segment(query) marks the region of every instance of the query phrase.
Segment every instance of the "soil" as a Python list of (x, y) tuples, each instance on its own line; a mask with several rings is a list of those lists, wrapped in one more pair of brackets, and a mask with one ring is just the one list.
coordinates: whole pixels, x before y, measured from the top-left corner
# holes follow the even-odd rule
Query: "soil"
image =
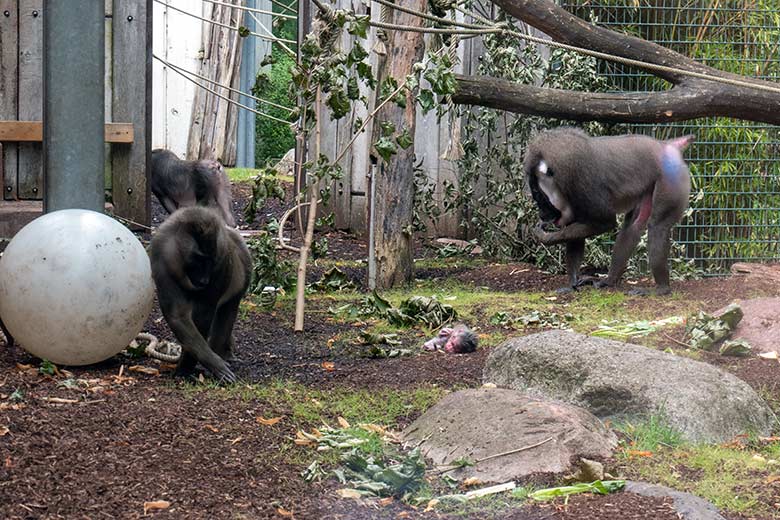
[[(141, 518), (145, 502), (168, 501), (168, 509), (149, 511), (148, 515), (169, 518), (347, 518), (450, 518), (447, 514), (417, 510), (397, 501), (385, 506), (337, 498), (334, 481), (307, 483), (299, 476), (305, 466), (290, 442), (298, 428), (319, 426), (289, 423), (284, 419), (273, 426), (263, 426), (255, 419), (290, 415), (290, 405), (219, 390), (201, 391), (170, 378), (170, 368), (149, 359), (132, 360), (119, 355), (99, 365), (70, 369), (78, 388), (62, 386), (66, 377), (44, 377), (37, 372), (38, 362), (18, 348), (0, 348), (0, 518), (17, 519), (60, 518)], [(415, 351), (409, 356), (376, 359), (360, 357), (351, 342), (359, 328), (332, 318), (323, 299), (308, 305), (306, 333), (293, 334), (291, 316), (284, 312), (246, 311), (236, 322), (235, 337), (240, 360), (235, 366), (238, 376), (249, 384), (287, 378), (317, 390), (437, 387), (448, 389), (479, 386), (488, 347), (463, 356), (418, 352), (426, 336), (414, 330), (403, 336), (404, 346)], [(535, 520), (588, 518), (594, 520), (677, 519), (668, 500), (620, 493), (607, 496), (577, 496), (550, 504), (535, 504), (499, 512), (479, 511), (468, 518)], [(419, 279), (455, 279), (481, 287), (509, 292), (550, 291), (564, 284), (564, 277), (548, 275), (529, 265), (489, 263), (479, 268), (427, 269), (416, 272)], [(769, 294), (777, 290), (758, 280), (738, 276), (676, 283), (674, 290), (684, 298), (699, 299), (712, 312), (735, 298)], [(780, 400), (780, 363), (755, 358), (733, 359), (706, 355), (704, 359), (731, 371), (770, 398)], [(354, 260), (366, 257), (365, 241), (342, 233), (328, 233), (330, 257)], [(174, 339), (156, 306), (144, 329), (164, 339)], [(252, 190), (246, 183), (234, 189), (236, 217), (241, 228), (246, 226), (240, 213)], [(279, 218), (286, 206), (275, 201), (263, 207), (262, 219)], [(346, 273), (363, 287), (363, 268), (345, 268)], [(127, 369), (134, 364), (163, 371), (158, 376)], [(657, 300), (631, 299), (629, 306), (645, 307), (659, 304)], [(164, 220), (164, 210), (153, 200), (154, 224)], [(431, 254), (420, 243), (417, 257)], [(768, 504), (779, 499), (767, 490)], [(403, 418), (401, 428), (416, 417)], [(726, 515), (733, 520), (748, 518)]]

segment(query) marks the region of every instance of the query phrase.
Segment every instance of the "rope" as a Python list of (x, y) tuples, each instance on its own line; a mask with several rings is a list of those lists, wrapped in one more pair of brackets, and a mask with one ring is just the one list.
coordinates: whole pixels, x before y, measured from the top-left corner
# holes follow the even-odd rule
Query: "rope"
[[(744, 80), (715, 76), (708, 74), (623, 57), (549, 40), (526, 34), (509, 28), (507, 23), (494, 23), (480, 16), (456, 7), (457, 10), (475, 19), (481, 21), (484, 25), (454, 23), (450, 20), (425, 13), (409, 8), (402, 8), (386, 0), (376, 0), (382, 5), (424, 18), (446, 24), (461, 26), (484, 27), (484, 29), (467, 29), (423, 28), (408, 26), (398, 26), (370, 20), (371, 25), (387, 29), (416, 32), (430, 32), (444, 34), (481, 34), (500, 33), (509, 34), (530, 42), (580, 53), (589, 56), (613, 62), (637, 67), (652, 71), (663, 72), (671, 74), (688, 76), (709, 81), (776, 93), (780, 93), (780, 86), (757, 84)], [(329, 9), (318, 0), (313, 0), (320, 10)]]
[[(162, 0), (154, 0), (154, 1), (171, 9), (211, 24), (215, 25), (234, 31), (239, 31), (239, 28), (214, 20), (208, 19), (185, 10), (174, 6), (167, 3)], [(287, 43), (295, 45), (296, 41), (270, 36), (263, 35), (247, 30), (248, 34), (259, 38), (274, 42)], [(285, 49), (289, 52), (292, 52), (288, 49)], [(295, 56), (294, 52), (292, 56)]]
[[(291, 125), (291, 123), (271, 115), (261, 112), (231, 99), (199, 83), (173, 67), (170, 68), (172, 70), (197, 86), (218, 97), (238, 107), (271, 120), (289, 125)], [(153, 57), (162, 63), (166, 63), (166, 62), (153, 53)]]
[(145, 349), (145, 353), (151, 357), (165, 362), (174, 363), (178, 361), (181, 355), (181, 346), (173, 342), (165, 340), (160, 341), (157, 337), (149, 333), (140, 332), (133, 341), (134, 344), (140, 341), (146, 341), (149, 343)]
[(195, 73), (155, 56), (160, 61), (165, 65), (190, 75), (227, 90), (254, 100), (257, 102), (269, 105), (276, 108), (285, 110), (291, 113), (295, 111), (295, 110), (285, 106), (257, 97), (237, 89), (219, 83), (204, 76)]
[(274, 17), (297, 20), (297, 16), (284, 14), (280, 13), (275, 13), (272, 11), (270, 11), (233, 4), (222, 2), (215, 0), (201, 0), (203, 1), (222, 6), (233, 8), (244, 11), (262, 14), (270, 15)]

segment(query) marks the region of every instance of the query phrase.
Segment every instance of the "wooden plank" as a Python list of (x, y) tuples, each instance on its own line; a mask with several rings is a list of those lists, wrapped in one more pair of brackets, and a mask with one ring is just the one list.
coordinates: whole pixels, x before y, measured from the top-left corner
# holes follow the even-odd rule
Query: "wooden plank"
[[(9, 119), (14, 120), (18, 118), (18, 85), (17, 81), (18, 69), (18, 7), (17, 0), (0, 0), (0, 93), (0, 119)], [(18, 146), (14, 142), (4, 145), (3, 153), (0, 153), (0, 161), (3, 167), (4, 177), (2, 186), (3, 198), (10, 201), (17, 198), (17, 182)]]
[[(43, 126), (41, 121), (0, 121), (0, 142), (42, 142), (43, 138)], [(134, 142), (134, 129), (132, 123), (105, 123), (105, 141), (108, 143), (120, 143), (129, 144)]]
[(152, 0), (113, 0), (113, 77), (112, 108), (114, 118), (132, 123), (134, 134), (132, 146), (116, 146), (112, 151), (112, 196), (116, 214), (146, 226), (150, 225), (150, 185), (149, 180), (151, 152), (151, 76)]
[[(43, 52), (43, 0), (20, 0), (19, 9), (19, 80), (18, 120), (38, 120), (42, 118), (43, 112), (42, 102), (43, 96), (42, 70)], [(19, 200), (38, 200), (43, 198), (43, 169), (42, 142), (25, 142), (18, 145), (18, 182), (17, 189)]]

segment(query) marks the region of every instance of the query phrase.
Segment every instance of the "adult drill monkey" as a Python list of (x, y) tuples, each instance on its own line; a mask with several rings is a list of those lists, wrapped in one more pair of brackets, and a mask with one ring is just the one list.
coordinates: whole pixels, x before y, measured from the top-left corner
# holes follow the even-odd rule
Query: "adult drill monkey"
[(231, 211), (232, 199), (230, 180), (219, 161), (208, 159), (193, 161), (180, 160), (173, 152), (163, 149), (156, 149), (151, 152), (151, 189), (166, 211), (171, 214), (179, 208), (197, 205), (217, 208), (228, 227), (235, 227), (235, 221)]
[(247, 291), (251, 274), (251, 257), (246, 245), (238, 232), (226, 227), (222, 218), (215, 209), (201, 206), (193, 206), (177, 210), (159, 228), (151, 240), (150, 255), (153, 277), (161, 310), (166, 320), (182, 347), (182, 353), (175, 374), (182, 376), (191, 375), (199, 361), (220, 382), (234, 383), (237, 379), (226, 362), (231, 359), (233, 345), (232, 332), (241, 299)]
[[(541, 222), (534, 230), (535, 236), (545, 245), (566, 243), (566, 262), (570, 288), (575, 288), (593, 279), (579, 279), (579, 269), (584, 253), (585, 239), (615, 228), (617, 215), (625, 213), (625, 220), (616, 238), (608, 277), (593, 284), (598, 287), (611, 287), (617, 284), (625, 270), (630, 256), (647, 227), (648, 231), (648, 256), (658, 295), (670, 293), (668, 260), (671, 228), (679, 221), (688, 205), (690, 186), (689, 172), (681, 153), (692, 140), (692, 135), (668, 141), (659, 141), (647, 136), (631, 135), (593, 138), (577, 128), (559, 128), (539, 134), (528, 146), (524, 163), (524, 170), (532, 195), (539, 209)], [(560, 228), (552, 232), (545, 230), (550, 222)]]

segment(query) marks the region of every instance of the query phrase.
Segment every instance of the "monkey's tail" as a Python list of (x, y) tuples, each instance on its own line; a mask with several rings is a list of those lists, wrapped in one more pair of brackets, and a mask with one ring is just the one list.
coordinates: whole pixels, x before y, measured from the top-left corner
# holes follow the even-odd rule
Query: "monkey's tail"
[(690, 144), (690, 143), (694, 141), (696, 136), (691, 134), (685, 136), (673, 139), (667, 141), (665, 142), (669, 144), (681, 151), (685, 150)]

